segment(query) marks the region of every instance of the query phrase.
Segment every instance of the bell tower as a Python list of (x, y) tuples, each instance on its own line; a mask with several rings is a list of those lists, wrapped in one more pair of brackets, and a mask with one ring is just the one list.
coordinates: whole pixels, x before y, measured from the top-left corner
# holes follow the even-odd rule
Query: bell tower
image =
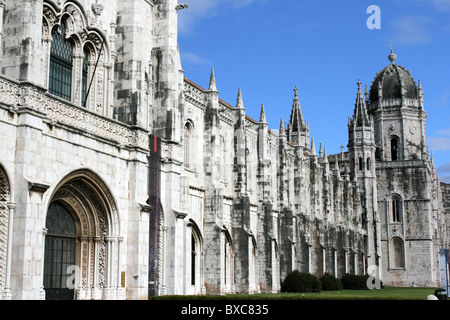
[(373, 118), (375, 126), (375, 136), (377, 147), (376, 154), (377, 160), (383, 161), (424, 160), (428, 158), (425, 141), (425, 123), (427, 116), (423, 104), (423, 92), (420, 80), (417, 85), (411, 74), (411, 71), (404, 68), (396, 63), (397, 56), (392, 50), (388, 57), (391, 63), (376, 76), (371, 87), (368, 104), (368, 112)]
[[(380, 232), (377, 236), (380, 242), (382, 261), (381, 270), (383, 283), (390, 285), (398, 284), (432, 286), (437, 280), (435, 270), (439, 269), (436, 263), (438, 254), (434, 243), (437, 232), (435, 231), (437, 212), (436, 198), (433, 193), (437, 180), (433, 173), (434, 166), (426, 148), (425, 135), (425, 122), (427, 117), (424, 108), (422, 87), (419, 81), (417, 85), (410, 71), (397, 64), (397, 56), (392, 50), (388, 57), (390, 64), (376, 75), (368, 96), (367, 112), (374, 122), (374, 138), (376, 145), (376, 164), (377, 202)], [(418, 260), (424, 261), (419, 272), (416, 268)], [(427, 259), (422, 258), (427, 255)]]

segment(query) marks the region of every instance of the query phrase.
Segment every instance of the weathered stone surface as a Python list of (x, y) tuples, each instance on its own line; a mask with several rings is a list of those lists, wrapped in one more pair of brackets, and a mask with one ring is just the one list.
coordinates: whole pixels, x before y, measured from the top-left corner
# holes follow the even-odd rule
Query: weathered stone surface
[[(74, 299), (146, 299), (151, 286), (151, 294), (208, 294), (277, 292), (284, 277), (294, 269), (320, 276), (326, 272), (338, 277), (375, 271), (385, 284), (400, 285), (439, 286), (438, 250), (449, 246), (445, 224), (449, 210), (450, 187), (440, 183), (424, 141), (426, 114), (424, 110), (421, 86), (412, 79), (404, 79), (409, 87), (417, 86), (414, 95), (405, 96), (399, 83), (399, 92), (382, 93), (390, 84), (382, 82), (363, 94), (359, 80), (352, 119), (348, 123), (348, 150), (331, 156), (310, 136), (309, 125), (302, 116), (299, 89), (295, 86), (290, 120), (285, 123), (282, 118), (278, 135), (270, 131), (262, 105), (259, 121), (249, 118), (245, 108), (245, 94), (239, 88), (235, 107), (219, 99), (220, 81), (212, 70), (207, 91), (184, 77), (177, 45), (177, 0), (59, 1), (19, 0), (0, 3), (3, 24), (0, 72), (0, 299), (44, 299), (46, 294), (44, 271), (48, 258), (45, 253), (47, 234), (46, 221), (48, 206), (59, 200), (75, 218), (77, 232), (75, 289)], [(50, 60), (51, 30), (66, 22), (67, 35), (73, 47), (71, 98), (66, 100), (48, 93)], [(149, 156), (156, 141), (160, 141), (160, 181), (151, 180)], [(82, 103), (84, 48), (89, 52), (87, 74), (92, 86), (85, 107)], [(159, 184), (158, 207), (151, 207), (147, 202), (155, 184)], [(409, 73), (393, 62), (382, 72), (397, 72), (409, 78)]]

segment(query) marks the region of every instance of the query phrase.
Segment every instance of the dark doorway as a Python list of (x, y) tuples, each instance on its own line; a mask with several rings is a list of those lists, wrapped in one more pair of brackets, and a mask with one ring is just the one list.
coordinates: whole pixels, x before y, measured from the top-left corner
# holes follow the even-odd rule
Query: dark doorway
[(44, 281), (44, 287), (47, 300), (74, 300), (74, 295), (73, 276), (72, 269), (75, 265), (76, 247), (76, 226), (75, 221), (71, 214), (62, 203), (55, 201), (49, 207), (46, 222), (47, 234), (45, 240)]

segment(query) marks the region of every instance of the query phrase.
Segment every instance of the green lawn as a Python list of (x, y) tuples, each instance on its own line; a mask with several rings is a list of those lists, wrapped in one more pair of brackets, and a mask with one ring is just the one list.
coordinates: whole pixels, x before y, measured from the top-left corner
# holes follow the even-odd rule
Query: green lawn
[(384, 289), (374, 290), (351, 290), (329, 291), (323, 291), (320, 293), (289, 293), (267, 294), (240, 295), (210, 296), (161, 296), (149, 298), (152, 300), (425, 300), (428, 295), (434, 294), (436, 288), (411, 288), (389, 287), (384, 287)]

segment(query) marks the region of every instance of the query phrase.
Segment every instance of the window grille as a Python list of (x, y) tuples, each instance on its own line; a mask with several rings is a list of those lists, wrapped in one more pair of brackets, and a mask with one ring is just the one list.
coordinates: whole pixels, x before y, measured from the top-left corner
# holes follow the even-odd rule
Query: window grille
[(71, 100), (72, 82), (73, 52), (72, 43), (66, 39), (66, 32), (64, 24), (61, 24), (59, 33), (55, 27), (52, 32), (52, 42), (50, 50), (50, 61), (49, 84), (49, 92), (66, 100)]
[(68, 286), (71, 276), (69, 267), (75, 266), (76, 246), (76, 223), (69, 211), (59, 202), (53, 202), (49, 207), (46, 222), (47, 234), (45, 238), (44, 276), (44, 286), (46, 293), (46, 299), (52, 300), (57, 299), (73, 299), (73, 289)]

